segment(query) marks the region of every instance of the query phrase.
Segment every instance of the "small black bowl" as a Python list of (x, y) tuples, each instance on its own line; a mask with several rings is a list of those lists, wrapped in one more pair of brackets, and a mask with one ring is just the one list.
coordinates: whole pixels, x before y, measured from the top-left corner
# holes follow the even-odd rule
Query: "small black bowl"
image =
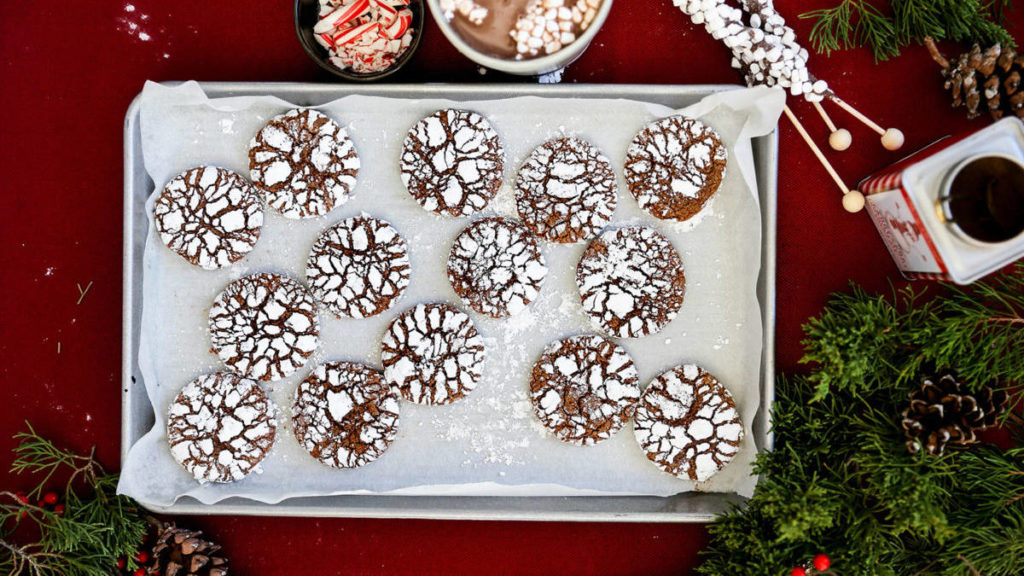
[(424, 9), (423, 0), (408, 0), (408, 6), (412, 13), (412, 21), (410, 25), (413, 29), (413, 38), (409, 47), (389, 68), (378, 72), (368, 73), (357, 73), (353, 71), (339, 69), (329, 59), (330, 53), (316, 41), (313, 35), (313, 28), (319, 19), (319, 0), (295, 0), (295, 27), (298, 38), (305, 51), (316, 64), (339, 78), (355, 81), (373, 81), (389, 76), (399, 70), (412, 56), (417, 49), (422, 38), (424, 19)]

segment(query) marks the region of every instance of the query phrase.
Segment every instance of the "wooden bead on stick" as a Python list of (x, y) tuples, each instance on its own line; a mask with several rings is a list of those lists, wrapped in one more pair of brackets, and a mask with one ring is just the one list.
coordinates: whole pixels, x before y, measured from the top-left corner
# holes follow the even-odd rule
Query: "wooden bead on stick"
[(850, 148), (852, 144), (852, 135), (847, 129), (839, 129), (833, 132), (832, 132), (829, 138), (829, 143), (832, 148), (837, 151), (844, 151)]
[[(846, 185), (834, 168), (828, 161), (824, 154), (814, 142), (802, 124), (788, 106), (785, 106), (783, 111), (815, 156), (826, 170), (844, 195), (843, 202), (844, 208), (851, 212), (856, 212), (863, 208), (863, 195), (857, 191), (852, 191)], [(859, 208), (857, 200), (858, 195), (860, 197)], [(849, 202), (846, 197), (850, 197)]]
[(860, 191), (852, 190), (844, 194), (842, 201), (844, 209), (851, 213), (856, 213), (862, 210), (865, 206), (865, 197)]
[(881, 140), (884, 147), (888, 150), (896, 150), (902, 147), (905, 141), (903, 133), (899, 130), (894, 128), (884, 129), (865, 115), (857, 110), (837, 96), (830, 98), (838, 105), (867, 126), (877, 133), (882, 136)]
[(882, 144), (887, 150), (894, 151), (899, 149), (905, 144), (905, 137), (901, 130), (890, 128), (883, 133), (881, 140)]

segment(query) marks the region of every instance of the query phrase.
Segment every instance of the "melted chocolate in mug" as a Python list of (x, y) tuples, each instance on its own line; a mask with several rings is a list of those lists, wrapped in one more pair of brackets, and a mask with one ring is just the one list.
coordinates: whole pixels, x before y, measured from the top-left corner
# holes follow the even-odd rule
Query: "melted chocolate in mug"
[(947, 206), (947, 219), (969, 237), (982, 242), (997, 243), (1013, 239), (1024, 231), (1024, 167), (1008, 158), (989, 156), (977, 159), (965, 165), (953, 179), (946, 197), (942, 199)]

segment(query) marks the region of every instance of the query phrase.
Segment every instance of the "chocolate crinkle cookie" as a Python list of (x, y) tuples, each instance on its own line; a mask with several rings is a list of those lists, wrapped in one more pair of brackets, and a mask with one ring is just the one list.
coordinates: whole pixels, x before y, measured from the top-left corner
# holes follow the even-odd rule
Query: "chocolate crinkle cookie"
[(560, 138), (546, 142), (533, 151), (518, 173), (515, 186), (515, 199), (518, 212), (525, 225), (538, 237), (557, 243), (574, 243), (592, 238), (609, 223), (617, 205), (616, 176), (610, 161), (596, 148), (586, 141), (578, 138)]
[(499, 137), (486, 119), (474, 112), (450, 109), (444, 109), (424, 118), (411, 129), (404, 143), (400, 164), (402, 180), (410, 194), (426, 210), (450, 216), (468, 216), (485, 208), (502, 184), (504, 171), (504, 150)]
[(402, 313), (393, 320), (383, 338), (381, 356), (385, 380), (391, 385), (397, 387), (404, 399), (421, 404), (434, 405), (447, 404), (464, 397), (475, 388), (482, 376), (484, 357), (483, 340), (469, 316), (449, 304), (442, 303), (418, 304)]
[(523, 225), (509, 219), (490, 217), (474, 222), (461, 232), (454, 242), (448, 258), (448, 278), (454, 290), (468, 306), (479, 313), (498, 318), (511, 316), (521, 311), (538, 296), (548, 272), (545, 260), (536, 240)]
[(266, 199), (269, 204), (287, 218), (297, 219), (324, 216), (334, 208), (345, 203), (352, 194), (360, 164), (353, 142), (339, 124), (318, 111), (310, 109), (294, 109), (272, 119), (250, 143), (249, 158), (250, 175), (254, 185)]
[(240, 480), (253, 471), (266, 456), (273, 444), (277, 427), (274, 404), (255, 381), (227, 373), (215, 373), (198, 377), (184, 387), (169, 408), (167, 430), (171, 454), (178, 463), (202, 483), (210, 482), (223, 483)]
[(230, 370), (245, 377), (263, 381), (270, 381), (285, 378), (303, 366), (318, 347), (320, 326), (315, 302), (302, 285), (291, 279), (277, 274), (261, 273), (244, 277), (229, 284), (215, 300), (209, 312), (209, 328), (214, 351)]
[(653, 229), (641, 225), (606, 230), (589, 244), (578, 264), (576, 279), (584, 309), (596, 327), (613, 337), (636, 338), (659, 332), (676, 316), (683, 302), (685, 287), (685, 277), (681, 257), (669, 240)]
[(408, 245), (396, 228), (386, 221), (366, 216), (360, 216), (344, 220), (324, 231), (315, 242), (307, 260), (306, 277), (311, 293), (338, 317), (365, 318), (374, 316), (388, 309), (403, 295), (410, 283), (410, 262)]
[(200, 166), (178, 174), (167, 183), (155, 202), (153, 209), (155, 226), (163, 243), (190, 263), (208, 270), (219, 269), (239, 260), (251, 252), (260, 237), (264, 216), (262, 200), (251, 184), (240, 175), (230, 170), (212, 166)]
[(677, 367), (662, 374), (651, 382), (642, 395), (635, 417), (635, 437), (650, 461), (666, 472), (680, 478), (700, 482), (707, 480), (723, 469), (737, 454), (744, 435), (742, 423), (735, 402), (726, 388), (712, 375), (696, 365), (689, 364)]
[(612, 437), (632, 418), (640, 393), (638, 372), (630, 356), (622, 347), (611, 341), (596, 335), (569, 337), (549, 344), (532, 370), (530, 385), (530, 397), (536, 416), (560, 441), (580, 445), (590, 445)]
[(718, 190), (725, 174), (727, 163), (727, 150), (716, 131), (697, 120), (678, 115), (664, 118), (648, 125), (635, 136), (627, 152), (624, 173), (628, 188), (642, 209), (659, 219), (685, 221), (697, 214)]
[(379, 372), (368, 366), (352, 362), (334, 362), (318, 366), (298, 387), (292, 411), (292, 420), (296, 437), (300, 445), (313, 457), (326, 465), (338, 468), (355, 468), (374, 461), (384, 453), (396, 438), (399, 422), (399, 398), (397, 392), (385, 383)]

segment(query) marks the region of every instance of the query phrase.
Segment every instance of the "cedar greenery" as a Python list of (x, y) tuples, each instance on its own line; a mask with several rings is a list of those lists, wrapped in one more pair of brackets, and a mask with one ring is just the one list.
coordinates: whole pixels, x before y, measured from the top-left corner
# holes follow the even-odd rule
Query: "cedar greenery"
[(1003, 13), (1011, 7), (1011, 0), (890, 0), (880, 3), (870, 0), (842, 0), (834, 7), (809, 11), (800, 15), (801, 19), (815, 20), (809, 38), (818, 52), (829, 54), (833, 51), (861, 46), (870, 46), (877, 62), (899, 55), (902, 48), (912, 43), (922, 43), (926, 37), (987, 45), (999, 43), (1007, 47), (1015, 46), (1012, 35), (1002, 24)]
[[(40, 499), (51, 481), (58, 478), (65, 482), (62, 494), (64, 509), (62, 514), (46, 507), (22, 502), (17, 494), (8, 491), (0, 492), (0, 573), (12, 576), (107, 576), (116, 571), (115, 566), (119, 558), (126, 558), (129, 566), (135, 567), (132, 558), (141, 545), (148, 528), (144, 512), (130, 499), (116, 494), (118, 475), (107, 473), (91, 453), (85, 456), (61, 449), (35, 432), (28, 424), (27, 431), (14, 436), (19, 441), (11, 471), (18, 474), (26, 473), (37, 477), (37, 484), (27, 495), (30, 502)], [(16, 540), (17, 534), (38, 532), (38, 541), (22, 544)], [(27, 523), (35, 524), (36, 530), (24, 530)]]
[(899, 417), (923, 373), (950, 366), (975, 385), (989, 384), (1009, 390), (1019, 408), (1024, 380), (1024, 267), (1023, 263), (1006, 274), (965, 288), (947, 287), (942, 298), (924, 301), (923, 290), (903, 289), (888, 299), (857, 290), (833, 298), (821, 315), (805, 324), (805, 362), (814, 365), (810, 374), (779, 378), (772, 412), (775, 450), (758, 456), (754, 469), (762, 477), (750, 502), (723, 515), (710, 528), (712, 538), (699, 571), (703, 574), (749, 574), (782, 575), (821, 552), (830, 555), (834, 572), (843, 576), (974, 575), (1016, 575), (1024, 565), (1024, 453), (1019, 416), (1007, 416), (1002, 422), (1019, 436), (1014, 448), (1005, 451), (986, 443), (940, 456), (908, 453)]

